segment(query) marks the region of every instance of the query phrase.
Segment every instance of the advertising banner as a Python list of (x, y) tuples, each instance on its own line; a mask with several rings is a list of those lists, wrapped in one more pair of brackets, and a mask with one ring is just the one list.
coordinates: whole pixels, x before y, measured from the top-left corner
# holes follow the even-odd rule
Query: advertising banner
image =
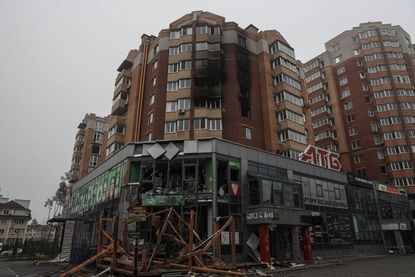
[(72, 193), (70, 202), (72, 215), (77, 214), (81, 214), (104, 202), (111, 201), (119, 196), (121, 188), (121, 186), (124, 182), (124, 176), (127, 171), (127, 164), (128, 163), (124, 162), (117, 165), (112, 169), (102, 174)]

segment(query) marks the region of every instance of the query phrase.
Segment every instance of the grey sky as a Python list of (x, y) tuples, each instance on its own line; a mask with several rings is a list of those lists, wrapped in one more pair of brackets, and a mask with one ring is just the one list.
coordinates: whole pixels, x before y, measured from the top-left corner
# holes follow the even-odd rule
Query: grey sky
[(42, 203), (57, 190), (60, 176), (69, 169), (76, 128), (86, 112), (93, 112), (100, 116), (110, 113), (116, 69), (131, 48), (137, 48), (142, 33), (157, 35), (160, 29), (167, 28), (169, 23), (193, 10), (205, 10), (224, 16), (227, 21), (235, 21), (243, 28), (252, 23), (261, 30), (277, 28), (295, 50), (298, 59), (305, 61), (323, 52), (325, 42), (341, 32), (368, 21), (381, 21), (402, 26), (415, 41), (414, 0), (388, 1), (383, 0), (371, 1), (356, 0), (330, 1), (241, 1), (234, 0), (210, 1), (78, 1), (30, 1), (0, 0), (0, 93), (1, 97), (0, 120), (1, 131), (0, 150), (0, 180), (1, 194), (7, 197), (31, 199), (32, 216), (43, 222), (48, 214)]

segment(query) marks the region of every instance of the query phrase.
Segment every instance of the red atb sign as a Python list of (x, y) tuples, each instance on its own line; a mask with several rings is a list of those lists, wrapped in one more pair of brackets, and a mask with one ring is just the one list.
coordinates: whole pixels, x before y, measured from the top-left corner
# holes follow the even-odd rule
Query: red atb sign
[(308, 145), (304, 152), (300, 154), (299, 159), (299, 160), (307, 162), (316, 165), (327, 168), (337, 171), (340, 171), (341, 167), (340, 160), (339, 161), (340, 154), (323, 149), (312, 145)]

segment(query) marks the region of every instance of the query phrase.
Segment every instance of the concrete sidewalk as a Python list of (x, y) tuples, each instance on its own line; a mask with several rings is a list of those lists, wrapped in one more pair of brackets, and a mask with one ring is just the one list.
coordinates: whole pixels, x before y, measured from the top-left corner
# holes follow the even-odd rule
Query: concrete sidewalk
[(246, 272), (248, 276), (253, 275), (268, 276), (272, 276), (276, 274), (284, 273), (292, 271), (298, 271), (317, 268), (330, 267), (336, 266), (348, 262), (359, 260), (359, 261), (363, 260), (372, 259), (383, 258), (390, 257), (387, 255), (363, 255), (361, 256), (353, 256), (335, 257), (316, 259), (313, 261), (307, 261), (294, 263), (291, 267), (288, 263), (287, 266), (277, 266), (279, 265), (264, 267), (264, 265), (256, 267), (255, 269), (255, 265)]

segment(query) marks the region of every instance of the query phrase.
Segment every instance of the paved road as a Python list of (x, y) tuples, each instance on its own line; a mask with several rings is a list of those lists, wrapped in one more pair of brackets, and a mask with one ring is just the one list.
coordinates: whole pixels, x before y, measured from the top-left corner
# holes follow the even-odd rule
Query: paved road
[(7, 259), (0, 258), (0, 277), (34, 277), (57, 276), (49, 274), (61, 268), (60, 266), (49, 264), (34, 265), (31, 261), (11, 261)]
[[(374, 258), (349, 261), (344, 261), (340, 264), (335, 266), (325, 266), (325, 267), (280, 273), (273, 275), (276, 277), (373, 277), (415, 277), (415, 256), (388, 256)], [(0, 258), (0, 277), (54, 277), (59, 275), (50, 273), (58, 270), (61, 266), (50, 264), (35, 265), (30, 261), (11, 261)]]
[(409, 256), (390, 256), (350, 261), (343, 261), (340, 265), (294, 271), (277, 274), (273, 275), (277, 277), (283, 276), (286, 277), (359, 277), (415, 277), (415, 256), (411, 255)]

